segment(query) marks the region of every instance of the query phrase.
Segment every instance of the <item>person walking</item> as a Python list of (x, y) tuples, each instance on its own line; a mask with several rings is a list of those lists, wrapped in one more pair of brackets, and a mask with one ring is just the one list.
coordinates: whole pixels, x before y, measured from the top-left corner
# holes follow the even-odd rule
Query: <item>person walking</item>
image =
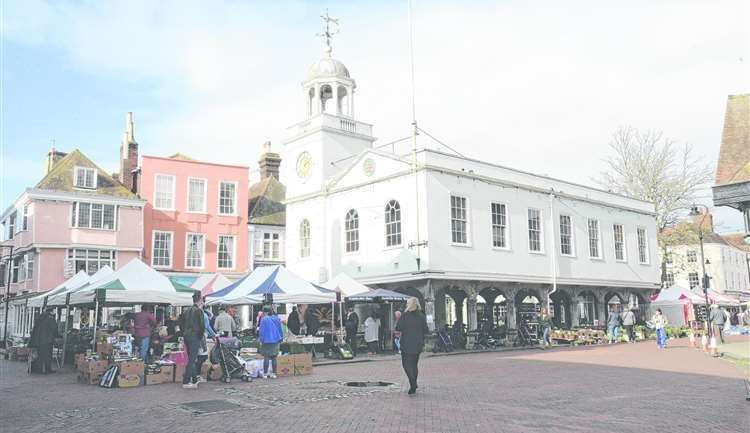
[(539, 319), (539, 325), (542, 330), (542, 348), (545, 349), (548, 347), (551, 347), (551, 340), (550, 338), (552, 322), (551, 317), (548, 313), (546, 308), (542, 308), (540, 312)]
[(196, 369), (198, 357), (205, 332), (205, 326), (206, 316), (200, 307), (201, 299), (201, 293), (196, 291), (193, 295), (193, 305), (183, 312), (183, 322), (181, 327), (183, 331), (183, 336), (187, 351), (188, 356), (188, 360), (183, 377), (183, 388), (188, 389), (197, 389), (198, 386), (197, 381), (201, 371)]
[(709, 316), (711, 321), (713, 325), (713, 329), (714, 337), (718, 335), (722, 344), (724, 344), (724, 340), (723, 333), (726, 320), (726, 314), (723, 309), (716, 304), (712, 304), (711, 311)]
[(667, 318), (663, 314), (661, 309), (657, 309), (651, 320), (651, 322), (656, 332), (656, 344), (659, 349), (664, 349), (666, 346), (666, 331), (665, 329), (668, 323)]
[(59, 334), (57, 324), (52, 309), (48, 309), (39, 315), (32, 329), (28, 346), (37, 350), (38, 356), (38, 363), (41, 373), (45, 374), (54, 373), (52, 369), (52, 352), (55, 339), (59, 338)]
[[(401, 353), (400, 344), (401, 332), (397, 331), (399, 330), (394, 330), (393, 335), (394, 333), (394, 347), (396, 352), (400, 354)], [(394, 314), (395, 319), (394, 321), (394, 325), (395, 327), (398, 323), (400, 319), (402, 314), (401, 311), (397, 310)]]
[(349, 307), (347, 316), (345, 322), (346, 341), (349, 345), (351, 349), (353, 356), (356, 356), (356, 343), (357, 333), (359, 326), (359, 317), (355, 311), (353, 307)]
[(622, 324), (625, 329), (626, 335), (627, 333), (629, 343), (635, 343), (635, 333), (634, 326), (636, 322), (635, 314), (633, 310), (627, 310), (623, 315), (622, 320)]
[(137, 346), (139, 347), (139, 354), (144, 363), (148, 363), (151, 336), (157, 323), (156, 319), (153, 313), (153, 307), (149, 305), (143, 305), (140, 312), (136, 313), (133, 318), (134, 330), (134, 334)]
[(429, 331), (425, 317), (421, 310), (419, 302), (417, 298), (413, 297), (408, 299), (405, 311), (397, 323), (396, 330), (401, 333), (400, 341), (402, 361), (402, 365), (409, 381), (410, 387), (408, 393), (411, 396), (415, 395), (418, 385), (418, 364), (420, 355), (424, 348), (424, 337)]
[(378, 352), (379, 330), (379, 319), (375, 318), (372, 312), (365, 321), (365, 341), (368, 347), (368, 355), (374, 355)]
[(220, 311), (218, 315), (215, 320), (215, 330), (218, 335), (228, 337), (233, 337), (233, 333), (236, 332), (237, 328), (236, 324), (233, 318), (228, 313), (225, 307), (220, 307)]
[(299, 313), (296, 306), (294, 306), (291, 312), (288, 317), (287, 322), (287, 326), (290, 332), (295, 335), (299, 335), (300, 333), (301, 322), (300, 321)]
[(607, 320), (608, 336), (609, 344), (616, 343), (619, 336), (619, 328), (621, 321), (620, 315), (615, 309), (611, 309)]
[[(261, 344), (260, 353), (264, 356), (263, 365), (263, 377), (275, 379), (277, 371), (277, 357), (279, 353), (279, 347), (283, 337), (281, 323), (279, 318), (270, 306), (263, 307), (264, 317), (260, 324), (258, 336)], [(269, 373), (269, 364), (272, 370)]]

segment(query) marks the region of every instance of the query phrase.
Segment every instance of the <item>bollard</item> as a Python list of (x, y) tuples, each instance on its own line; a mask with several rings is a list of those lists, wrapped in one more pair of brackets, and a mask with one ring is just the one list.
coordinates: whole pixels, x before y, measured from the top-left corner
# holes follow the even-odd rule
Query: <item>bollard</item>
[(701, 345), (702, 349), (704, 352), (708, 352), (708, 347), (707, 349), (708, 343), (708, 339), (706, 335), (703, 335), (701, 338)]

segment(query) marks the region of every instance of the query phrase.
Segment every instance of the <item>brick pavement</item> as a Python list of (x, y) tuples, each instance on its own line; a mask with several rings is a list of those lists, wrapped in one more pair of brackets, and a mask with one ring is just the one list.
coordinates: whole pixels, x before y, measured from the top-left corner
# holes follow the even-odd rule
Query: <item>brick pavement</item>
[[(76, 384), (74, 374), (26, 377), (22, 364), (0, 360), (0, 432), (121, 432), (142, 431), (217, 432), (231, 431), (364, 433), (481, 432), (750, 432), (749, 403), (745, 402), (741, 374), (733, 365), (686, 348), (682, 341), (661, 352), (650, 343), (556, 350), (477, 354), (426, 358), (421, 364), (420, 392), (416, 398), (406, 397), (400, 363), (395, 360), (317, 367), (311, 376), (225, 385), (217, 383), (203, 384), (198, 391), (184, 390), (175, 385), (110, 390)], [(210, 400), (224, 400), (227, 412), (206, 414), (191, 411), (180, 404)], [(347, 388), (340, 383), (349, 380), (381, 380), (395, 382), (394, 388)]]

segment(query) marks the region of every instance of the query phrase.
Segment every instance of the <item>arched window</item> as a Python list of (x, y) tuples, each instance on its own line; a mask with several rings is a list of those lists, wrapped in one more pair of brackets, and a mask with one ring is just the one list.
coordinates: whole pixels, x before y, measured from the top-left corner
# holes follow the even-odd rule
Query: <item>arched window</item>
[(355, 252), (359, 250), (359, 233), (358, 214), (356, 210), (352, 209), (346, 214), (345, 221), (345, 248), (346, 252)]
[(579, 325), (584, 326), (589, 326), (593, 325), (596, 318), (596, 298), (591, 292), (582, 292), (578, 298), (578, 303)]
[(303, 219), (300, 224), (299, 236), (300, 240), (300, 257), (305, 258), (310, 256), (310, 224), (307, 219)]
[(385, 233), (386, 247), (396, 246), (401, 245), (402, 240), (401, 233), (401, 211), (399, 202), (395, 200), (390, 200), (385, 207)]

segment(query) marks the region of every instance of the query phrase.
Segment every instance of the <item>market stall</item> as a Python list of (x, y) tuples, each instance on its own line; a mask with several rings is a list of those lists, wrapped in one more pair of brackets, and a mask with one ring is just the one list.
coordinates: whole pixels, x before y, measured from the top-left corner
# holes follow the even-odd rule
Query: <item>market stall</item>
[(705, 303), (705, 299), (701, 296), (685, 288), (678, 285), (674, 285), (668, 288), (663, 289), (656, 295), (651, 300), (649, 307), (649, 314), (653, 315), (657, 309), (661, 309), (671, 326), (689, 326), (689, 324), (699, 318), (696, 312), (696, 306), (700, 309)]
[(262, 304), (271, 297), (275, 303), (294, 304), (318, 304), (336, 302), (335, 292), (304, 280), (281, 265), (257, 268), (242, 278), (220, 290), (210, 294), (206, 298), (206, 304), (211, 305), (237, 305)]
[(223, 289), (231, 284), (232, 282), (222, 274), (218, 273), (214, 273), (212, 274), (201, 274), (190, 287), (201, 292), (204, 297), (210, 294)]
[[(392, 333), (395, 327), (394, 318), (394, 303), (402, 303), (407, 301), (411, 296), (396, 292), (384, 289), (374, 289), (348, 296), (344, 299), (349, 303), (387, 305), (388, 316), (386, 322), (380, 324), (387, 327), (384, 330), (392, 334), (388, 342), (393, 343)], [(360, 307), (358, 314), (360, 317), (360, 324), (364, 324), (367, 315), (373, 314), (377, 314), (370, 311), (365, 311), (365, 314), (362, 314), (364, 310)]]
[(47, 305), (48, 305), (49, 299), (59, 294), (64, 293), (79, 287), (85, 284), (89, 281), (89, 276), (83, 269), (76, 274), (48, 292), (33, 297), (28, 300), (28, 306), (35, 308), (42, 308)]

